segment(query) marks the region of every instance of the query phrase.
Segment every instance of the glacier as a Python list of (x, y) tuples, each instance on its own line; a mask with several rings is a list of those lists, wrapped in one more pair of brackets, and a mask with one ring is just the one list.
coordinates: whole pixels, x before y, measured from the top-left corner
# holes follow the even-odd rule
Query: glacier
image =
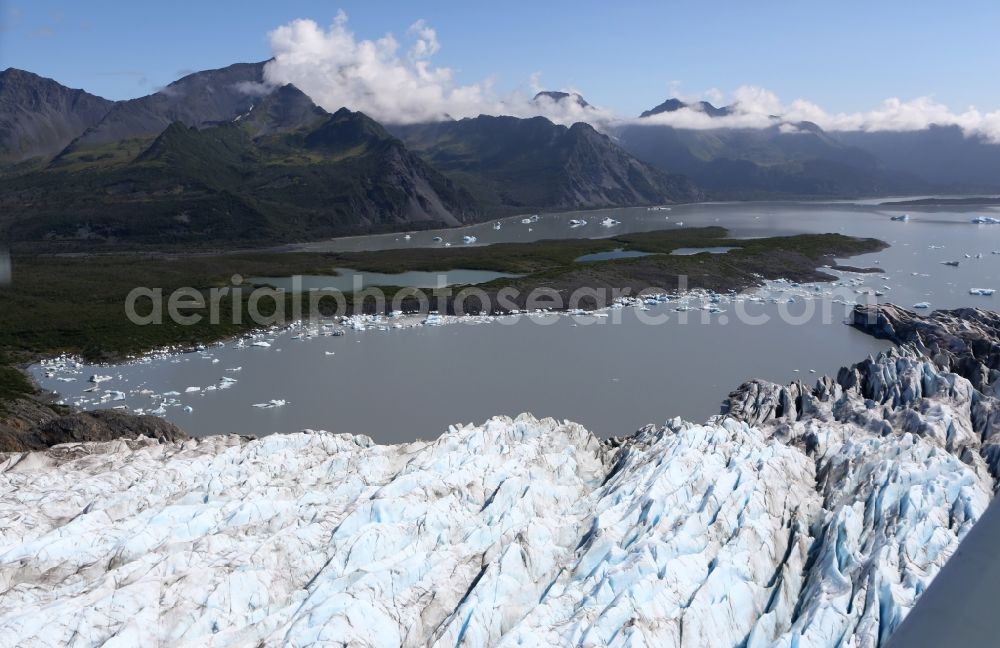
[(983, 317), (917, 318), (889, 309), (875, 313), (871, 332), (899, 340), (901, 346), (807, 385), (750, 381), (728, 396), (724, 413), (700, 425), (676, 419), (603, 441), (576, 423), (521, 415), (451, 428), (435, 440), (381, 446), (365, 436), (314, 431), (250, 438), (232, 435), (183, 440), (126, 439), (57, 445), (46, 451), (0, 455), (0, 646), (105, 645), (579, 646), (874, 647), (883, 645), (991, 502), (998, 472), (997, 321)]

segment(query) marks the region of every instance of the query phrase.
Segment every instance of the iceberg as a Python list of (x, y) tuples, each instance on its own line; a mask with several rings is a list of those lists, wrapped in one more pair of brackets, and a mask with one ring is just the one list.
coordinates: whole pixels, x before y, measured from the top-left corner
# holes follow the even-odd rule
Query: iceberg
[(995, 293), (995, 289), (989, 288), (969, 288), (969, 295), (980, 296), (991, 296)]
[(620, 224), (620, 221), (614, 219), (609, 217), (607, 217), (599, 223), (604, 227), (608, 227), (608, 228), (616, 226)]
[(471, 244), (477, 242), (477, 236), (467, 235), (462, 237), (465, 244)]
[(903, 214), (901, 215), (893, 216), (889, 219), (892, 221), (903, 222), (907, 222), (910, 220), (910, 216), (907, 214)]
[(1000, 224), (1000, 219), (994, 217), (986, 216), (980, 216), (972, 219), (971, 222), (975, 224)]
[(287, 401), (282, 399), (273, 399), (267, 402), (263, 403), (252, 404), (254, 408), (266, 409), (279, 408), (285, 406), (287, 403)]

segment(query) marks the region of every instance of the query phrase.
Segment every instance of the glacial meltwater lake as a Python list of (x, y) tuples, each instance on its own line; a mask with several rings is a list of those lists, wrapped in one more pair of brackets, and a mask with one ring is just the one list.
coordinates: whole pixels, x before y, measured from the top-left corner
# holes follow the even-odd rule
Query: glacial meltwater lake
[[(889, 346), (843, 324), (848, 305), (832, 301), (885, 301), (908, 307), (925, 301), (930, 309), (978, 306), (996, 310), (1000, 296), (970, 295), (970, 288), (1000, 288), (1000, 225), (972, 224), (972, 217), (1000, 215), (995, 207), (944, 208), (886, 207), (867, 203), (832, 202), (828, 203), (728, 203), (676, 206), (666, 212), (639, 208), (541, 216), (537, 223), (521, 224), (521, 217), (455, 230), (349, 238), (292, 246), (301, 250), (363, 250), (462, 244), (463, 236), (476, 236), (476, 244), (559, 238), (594, 237), (683, 226), (722, 225), (738, 238), (829, 232), (879, 238), (891, 244), (887, 250), (842, 261), (850, 266), (882, 268), (875, 274), (839, 273), (838, 283), (809, 286), (774, 285), (758, 300), (674, 303), (610, 311), (607, 317), (550, 315), (395, 329), (391, 320), (384, 330), (348, 331), (343, 336), (303, 335), (301, 328), (258, 338), (270, 347), (229, 342), (198, 352), (152, 357), (117, 366), (36, 365), (31, 371), (43, 387), (60, 393), (65, 402), (87, 408), (125, 406), (132, 410), (157, 411), (193, 435), (231, 432), (257, 435), (308, 428), (367, 434), (383, 443), (435, 437), (453, 423), (480, 422), (495, 414), (531, 413), (576, 421), (603, 436), (629, 434), (642, 425), (678, 416), (699, 422), (718, 412), (722, 399), (745, 380), (756, 377), (783, 383), (798, 379), (809, 382)], [(92, 392), (91, 374), (109, 377)], [(599, 224), (606, 215), (621, 223), (611, 228)], [(282, 407), (253, 407), (274, 400), (285, 401)], [(569, 227), (573, 218), (587, 219), (587, 226)], [(909, 222), (890, 221), (890, 217), (910, 213)], [(654, 316), (667, 316), (666, 323), (648, 323)]]

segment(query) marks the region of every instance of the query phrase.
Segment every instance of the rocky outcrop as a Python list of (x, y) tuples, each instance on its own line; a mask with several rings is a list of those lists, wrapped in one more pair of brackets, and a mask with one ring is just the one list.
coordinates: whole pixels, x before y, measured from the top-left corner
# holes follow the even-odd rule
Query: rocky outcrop
[(153, 416), (140, 416), (113, 410), (102, 410), (61, 414), (44, 404), (32, 399), (26, 398), (3, 402), (4, 411), (0, 419), (0, 452), (22, 452), (45, 449), (55, 445), (67, 443), (98, 442), (120, 439), (131, 439), (142, 436), (164, 442), (184, 441), (189, 437), (173, 424), (161, 418)]
[(857, 306), (852, 316), (852, 325), (876, 337), (890, 340), (900, 345), (909, 344), (931, 359), (940, 369), (955, 373), (969, 380), (977, 390), (994, 394), (1000, 374), (1000, 314), (982, 309), (966, 308), (948, 311), (936, 311), (924, 317), (890, 304), (869, 306)]
[(148, 415), (139, 416), (113, 410), (96, 410), (98, 411), (79, 412), (52, 419), (32, 429), (24, 436), (23, 443), (27, 448), (38, 449), (66, 443), (101, 442), (124, 438), (148, 437), (166, 443), (186, 440), (190, 438), (176, 426), (162, 418)]

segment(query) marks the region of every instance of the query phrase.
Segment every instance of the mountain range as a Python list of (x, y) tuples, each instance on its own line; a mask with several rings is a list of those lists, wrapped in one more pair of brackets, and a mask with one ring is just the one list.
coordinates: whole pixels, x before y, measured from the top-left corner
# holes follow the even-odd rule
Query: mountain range
[(688, 180), (639, 161), (585, 123), (566, 128), (542, 118), (524, 120), (483, 116), (450, 124), (433, 124), (392, 134), (365, 114), (343, 108), (330, 115), (294, 86), (272, 87), (264, 84), (262, 62), (191, 74), (146, 97), (112, 103), (33, 74), (11, 69), (0, 74), (0, 225), (9, 239), (67, 247), (121, 244), (200, 244), (280, 242), (379, 231), (457, 225), (525, 211), (584, 208), (700, 200), (704, 195)]
[[(734, 108), (669, 99), (632, 120), (595, 128), (582, 122), (563, 127), (546, 119), (488, 116), (410, 125), (381, 124), (347, 107), (330, 114), (292, 85), (275, 87), (264, 82), (264, 61), (193, 73), (144, 98), (110, 101), (13, 67), (0, 73), (0, 231), (8, 240), (72, 248), (127, 244), (259, 244), (371, 232), (459, 225), (516, 213), (723, 199), (835, 197), (1000, 191), (1000, 147), (963, 134), (957, 127), (935, 127), (917, 132), (830, 133), (809, 122), (788, 123), (776, 115), (768, 128), (676, 128), (655, 117), (683, 109), (696, 110), (715, 120), (733, 114)], [(590, 106), (579, 94), (547, 91), (536, 95), (535, 102), (573, 102), (582, 110)]]

